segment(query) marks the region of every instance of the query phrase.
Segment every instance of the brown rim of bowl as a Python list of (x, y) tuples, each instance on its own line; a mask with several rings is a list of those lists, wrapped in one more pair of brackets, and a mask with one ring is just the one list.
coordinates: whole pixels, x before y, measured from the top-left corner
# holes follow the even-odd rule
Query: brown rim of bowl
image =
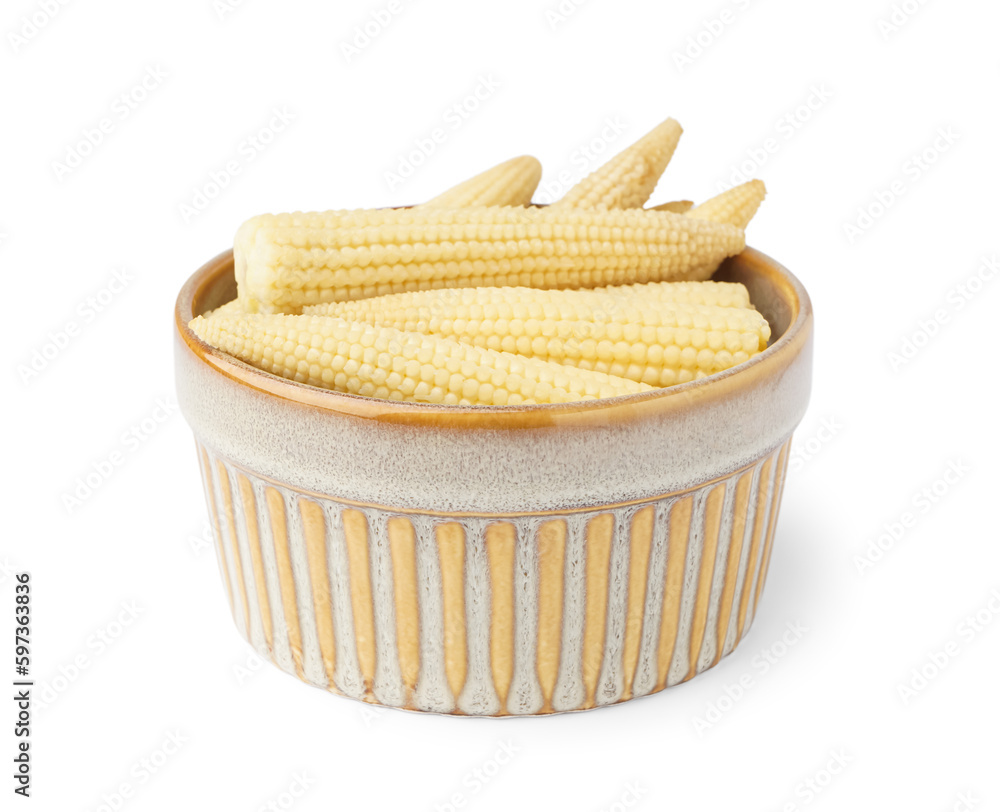
[(740, 262), (750, 264), (770, 282), (792, 311), (788, 328), (770, 347), (747, 362), (703, 379), (638, 394), (564, 404), (501, 406), (450, 406), (392, 401), (336, 392), (288, 380), (263, 371), (213, 348), (195, 335), (187, 324), (200, 309), (202, 298), (224, 275), (233, 273), (232, 250), (223, 252), (198, 269), (182, 287), (175, 305), (175, 327), (182, 344), (196, 357), (226, 377), (263, 393), (312, 408), (365, 419), (402, 424), (455, 428), (506, 429), (593, 425), (633, 420), (717, 401), (759, 384), (762, 380), (781, 374), (801, 352), (811, 335), (812, 309), (808, 294), (798, 279), (776, 261), (755, 249), (747, 248), (738, 257)]

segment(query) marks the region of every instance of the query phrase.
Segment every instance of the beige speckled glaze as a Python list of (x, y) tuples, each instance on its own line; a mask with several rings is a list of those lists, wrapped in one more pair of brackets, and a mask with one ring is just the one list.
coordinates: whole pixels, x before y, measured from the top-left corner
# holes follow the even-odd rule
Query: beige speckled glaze
[(380, 401), (303, 386), (263, 373), (202, 343), (185, 325), (192, 318), (235, 296), (231, 251), (207, 263), (181, 289), (176, 311), (178, 401), (194, 433), (225, 586), (237, 628), (262, 656), (306, 682), (357, 699), (407, 709), (469, 715), (528, 715), (592, 708), (652, 693), (690, 678), (732, 651), (753, 621), (769, 565), (792, 432), (805, 412), (810, 390), (812, 316), (807, 294), (795, 278), (768, 257), (750, 249), (725, 263), (714, 278), (743, 282), (773, 328), (772, 346), (749, 362), (701, 381), (627, 397), (573, 404), (511, 407), (450, 407)]

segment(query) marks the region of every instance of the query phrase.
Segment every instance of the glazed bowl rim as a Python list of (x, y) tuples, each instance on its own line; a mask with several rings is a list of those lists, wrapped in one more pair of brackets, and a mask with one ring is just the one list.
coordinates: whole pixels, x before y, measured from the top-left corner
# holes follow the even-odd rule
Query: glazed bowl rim
[(392, 401), (328, 390), (288, 380), (254, 367), (215, 348), (200, 339), (187, 325), (200, 309), (201, 298), (227, 274), (233, 274), (233, 251), (227, 249), (204, 264), (187, 279), (177, 297), (174, 315), (175, 339), (201, 363), (236, 383), (292, 403), (340, 415), (404, 424), (505, 429), (607, 423), (651, 413), (684, 410), (749, 389), (790, 367), (812, 334), (812, 306), (807, 292), (799, 280), (777, 261), (755, 249), (748, 248), (727, 262), (750, 262), (768, 277), (768, 282), (787, 303), (792, 314), (787, 328), (778, 339), (755, 357), (730, 369), (701, 379), (641, 393), (572, 403), (501, 406), (459, 406)]

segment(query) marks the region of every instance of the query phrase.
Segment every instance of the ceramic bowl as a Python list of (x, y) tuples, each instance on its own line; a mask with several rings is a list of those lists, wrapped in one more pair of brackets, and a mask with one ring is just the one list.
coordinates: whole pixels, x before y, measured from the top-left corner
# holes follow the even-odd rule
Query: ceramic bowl
[(196, 272), (181, 289), (176, 308), (176, 375), (179, 403), (193, 431), (226, 594), (238, 630), (262, 657), (309, 684), (370, 703), (429, 712), (484, 716), (545, 714), (604, 706), (660, 691), (709, 669), (735, 648), (753, 622), (768, 570), (792, 433), (806, 409), (810, 389), (812, 316), (807, 294), (797, 279), (770, 258), (750, 249), (723, 264), (714, 278), (742, 282), (773, 328), (772, 346), (745, 364), (702, 380), (646, 393), (584, 403), (509, 407), (461, 407), (389, 402), (312, 388), (263, 373), (204, 344), (186, 327), (190, 319), (235, 297), (232, 252), (218, 256)]

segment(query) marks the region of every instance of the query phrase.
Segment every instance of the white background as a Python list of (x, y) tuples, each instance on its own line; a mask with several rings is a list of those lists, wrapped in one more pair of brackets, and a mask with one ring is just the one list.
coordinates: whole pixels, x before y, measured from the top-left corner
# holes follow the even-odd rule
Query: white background
[[(32, 38), (15, 39), (41, 2), (8, 0), (1, 11), (0, 256), (3, 278), (5, 463), (0, 677), (13, 680), (13, 570), (32, 571), (36, 695), (33, 797), (8, 808), (96, 810), (109, 799), (130, 810), (279, 808), (298, 774), (310, 784), (294, 809), (433, 809), (460, 792), (467, 810), (725, 809), (949, 809), (971, 795), (973, 809), (999, 809), (1000, 603), (996, 508), (996, 320), (1000, 283), (982, 262), (998, 255), (998, 5), (986, 0), (907, 0), (892, 32), (890, 0), (817, 3), (769, 0), (674, 3), (588, 0), (559, 21), (546, 3), (407, 0), (385, 30), (348, 62), (342, 45), (382, 2), (182, 2), (68, 1)], [(609, 116), (625, 125), (608, 156), (672, 114), (687, 131), (653, 201), (707, 197), (771, 137), (775, 148), (756, 170), (771, 193), (749, 231), (749, 243), (778, 258), (806, 283), (817, 312), (814, 395), (797, 437), (765, 598), (750, 634), (734, 655), (691, 683), (616, 708), (567, 716), (502, 722), (382, 712), (322, 693), (255, 662), (230, 620), (212, 551), (192, 440), (172, 396), (171, 310), (178, 288), (199, 265), (228, 246), (240, 221), (262, 211), (414, 204), (513, 154), (536, 154), (552, 179), (582, 167), (578, 148), (600, 136)], [(385, 175), (437, 125), (448, 138), (403, 184), (391, 189)], [(209, 205), (185, 221), (181, 208), (234, 158), (241, 170)], [(484, 76), (500, 86), (459, 128), (445, 123), (448, 110), (474, 90)], [(1, 739), (3, 809), (12, 795), (13, 704), (5, 702)], [(66, 503), (78, 481), (116, 451), (122, 461), (78, 506)], [(69, 173), (56, 166), (105, 117), (112, 131)], [(119, 101), (152, 67), (167, 75), (126, 118)], [(261, 152), (244, 141), (267, 125), (275, 108), (295, 117)], [(911, 697), (900, 694), (914, 674), (948, 646), (948, 664)], [(467, 777), (488, 764), (503, 740), (517, 752), (485, 786)], [(777, 650), (789, 622), (809, 630), (771, 664), (760, 653)], [(906, 511), (914, 520), (876, 555), (869, 546)], [(896, 183), (902, 193), (879, 217), (858, 218)], [(175, 730), (187, 741), (162, 763), (154, 751)], [(828, 98), (788, 124), (816, 87)], [(699, 35), (704, 47), (687, 65), (676, 59)], [(908, 339), (920, 345), (904, 363), (892, 363)], [(122, 629), (115, 620), (133, 602), (138, 616)], [(116, 269), (130, 280), (103, 295)], [(151, 776), (140, 764), (144, 757), (162, 764)]]

